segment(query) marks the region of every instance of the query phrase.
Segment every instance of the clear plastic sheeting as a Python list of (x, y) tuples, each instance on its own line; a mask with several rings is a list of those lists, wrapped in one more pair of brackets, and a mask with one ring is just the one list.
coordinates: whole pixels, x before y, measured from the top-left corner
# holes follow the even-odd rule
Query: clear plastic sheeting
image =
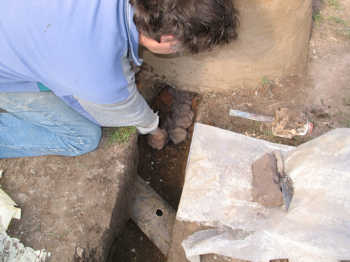
[(15, 238), (11, 238), (5, 233), (0, 233), (0, 261), (3, 262), (43, 262), (47, 261), (51, 254), (43, 250), (37, 251), (23, 245), (19, 240)]
[[(6, 233), (6, 231), (10, 223), (13, 218), (17, 219), (21, 219), (21, 209), (17, 207), (16, 203), (0, 188), (0, 262), (44, 262), (48, 260), (50, 256), (50, 253), (44, 250), (36, 251), (29, 247), (25, 247), (18, 239), (9, 237)], [(1, 176), (3, 171), (0, 171)]]
[(21, 217), (21, 209), (17, 208), (15, 203), (0, 187), (0, 233), (6, 231), (12, 219), (13, 218), (20, 219)]
[[(199, 255), (212, 253), (255, 262), (267, 262), (274, 259), (288, 258), (290, 262), (330, 262), (350, 259), (350, 195), (347, 191), (350, 187), (350, 129), (337, 129), (296, 148), (273, 144), (220, 129), (196, 123), (186, 174), (186, 179), (177, 217), (178, 220), (199, 223), (214, 228), (194, 233), (182, 243), (188, 259), (193, 262), (200, 261)], [(251, 164), (265, 153), (279, 148), (286, 154), (286, 172), (294, 180), (294, 196), (288, 213), (281, 208), (266, 208), (252, 201), (251, 190)]]

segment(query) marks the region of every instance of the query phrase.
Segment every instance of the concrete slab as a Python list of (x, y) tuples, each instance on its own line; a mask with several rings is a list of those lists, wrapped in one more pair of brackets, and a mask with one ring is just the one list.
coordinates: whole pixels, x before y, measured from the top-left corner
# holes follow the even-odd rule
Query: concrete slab
[(130, 189), (137, 172), (137, 135), (135, 134), (130, 137), (129, 141), (123, 144), (111, 143), (105, 134), (98, 150), (79, 157), (64, 157), (54, 156), (14, 159), (0, 159), (0, 169), (6, 170), (1, 182), (4, 188), (22, 210), (22, 219), (11, 224), (8, 232), (10, 236), (18, 238), (26, 246), (36, 249), (45, 249), (52, 253), (52, 261), (58, 262), (77, 261), (104, 261), (114, 238), (116, 234), (129, 216), (128, 208)]

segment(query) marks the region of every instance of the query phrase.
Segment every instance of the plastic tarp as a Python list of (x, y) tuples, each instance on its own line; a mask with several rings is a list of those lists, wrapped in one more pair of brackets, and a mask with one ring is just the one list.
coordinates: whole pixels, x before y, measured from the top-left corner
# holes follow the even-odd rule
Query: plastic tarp
[(20, 219), (21, 217), (21, 211), (20, 209), (16, 207), (16, 203), (0, 188), (0, 233), (6, 231), (12, 219), (13, 218)]
[[(13, 218), (17, 219), (21, 219), (21, 209), (17, 207), (16, 203), (9, 197), (7, 193), (0, 188), (0, 262), (43, 262), (47, 261), (50, 256), (50, 253), (44, 250), (37, 251), (29, 247), (25, 247), (18, 239), (9, 237), (6, 232), (7, 229), (10, 223)], [(2, 175), (2, 170), (0, 172)]]
[[(290, 262), (329, 262), (350, 259), (350, 196), (349, 192), (350, 184), (350, 129), (337, 129), (296, 148), (273, 144), (220, 129), (196, 123), (186, 174), (185, 184), (177, 216), (178, 220), (200, 223), (213, 228), (194, 233), (182, 243), (188, 259), (193, 262), (200, 261), (200, 255), (212, 253), (255, 262), (269, 261), (275, 259), (288, 258)], [(294, 182), (294, 196), (288, 213), (280, 208), (266, 208), (251, 200), (251, 164), (265, 153), (279, 148), (285, 155), (286, 172)]]
[(0, 233), (0, 261), (5, 262), (44, 262), (48, 260), (50, 256), (50, 253), (44, 250), (35, 250), (29, 247), (25, 247), (18, 239), (9, 237), (6, 233)]

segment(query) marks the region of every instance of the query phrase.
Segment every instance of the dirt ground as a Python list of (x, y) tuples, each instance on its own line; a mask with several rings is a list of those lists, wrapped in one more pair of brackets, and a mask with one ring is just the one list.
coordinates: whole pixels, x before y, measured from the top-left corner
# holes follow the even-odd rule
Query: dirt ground
[[(197, 112), (196, 121), (278, 143), (293, 145), (299, 145), (332, 129), (343, 127), (350, 128), (350, 0), (314, 0), (313, 27), (310, 41), (308, 70), (304, 76), (291, 76), (285, 79), (271, 79), (265, 78), (253, 88), (249, 89), (239, 86), (232, 91), (223, 93), (213, 92), (201, 94), (201, 100)], [(184, 142), (177, 146), (171, 145), (164, 150), (159, 152), (147, 149), (144, 139), (140, 139), (140, 158), (139, 174), (149, 181), (153, 188), (175, 208), (176, 208), (180, 199), (187, 154), (190, 143), (190, 137)], [(311, 134), (307, 136), (295, 137), (291, 139), (274, 137), (269, 126), (253, 121), (229, 116), (229, 109), (235, 109), (260, 114), (273, 116), (275, 111), (281, 107), (286, 107), (305, 112), (314, 127)], [(144, 244), (145, 239), (133, 223), (129, 222), (122, 235), (115, 242), (119, 252), (115, 252), (113, 261), (120, 261), (127, 262), (132, 261), (165, 262), (165, 259), (155, 247), (150, 244)], [(153, 73), (151, 68), (145, 66), (144, 70), (139, 74), (139, 82), (146, 97), (152, 97), (158, 90), (149, 83), (167, 80)], [(133, 239), (132, 244), (128, 245), (130, 239)]]

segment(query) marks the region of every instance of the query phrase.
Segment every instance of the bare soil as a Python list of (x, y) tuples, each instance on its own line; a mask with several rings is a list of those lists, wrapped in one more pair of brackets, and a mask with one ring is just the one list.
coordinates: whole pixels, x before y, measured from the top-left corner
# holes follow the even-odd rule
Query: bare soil
[(58, 262), (74, 261), (79, 262), (105, 261), (116, 234), (121, 231), (129, 217), (128, 210), (131, 200), (130, 190), (133, 186), (137, 172), (137, 133), (130, 135), (128, 142), (120, 143), (111, 143), (109, 130), (104, 130), (103, 138), (98, 149), (85, 155), (74, 157), (51, 156), (4, 159), (0, 159), (0, 170), (4, 170), (4, 175), (1, 181), (1, 186), (11, 197), (22, 210), (21, 220), (13, 220), (8, 230), (9, 236), (18, 238), (24, 245), (38, 250), (45, 249), (51, 253), (51, 261)]

